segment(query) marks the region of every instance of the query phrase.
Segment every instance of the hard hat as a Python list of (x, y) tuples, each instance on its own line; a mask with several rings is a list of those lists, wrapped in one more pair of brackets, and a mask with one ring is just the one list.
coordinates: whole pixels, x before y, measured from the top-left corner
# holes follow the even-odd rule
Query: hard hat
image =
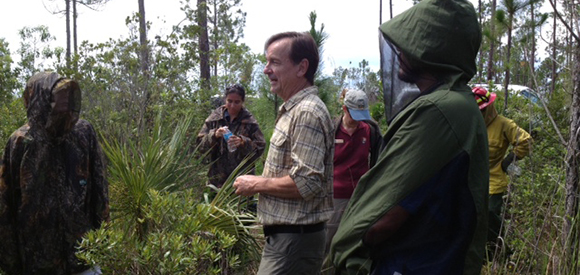
[(473, 87), (472, 90), (475, 96), (475, 98), (480, 110), (484, 109), (486, 107), (494, 102), (496, 98), (496, 94), (488, 91), (485, 88), (481, 87)]

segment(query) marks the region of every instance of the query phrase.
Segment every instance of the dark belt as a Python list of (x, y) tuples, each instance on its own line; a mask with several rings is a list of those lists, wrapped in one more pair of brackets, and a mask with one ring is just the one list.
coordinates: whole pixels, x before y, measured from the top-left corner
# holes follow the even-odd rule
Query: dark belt
[(319, 223), (306, 225), (266, 225), (263, 227), (264, 235), (267, 236), (274, 234), (283, 233), (312, 233), (324, 230), (325, 226), (324, 221)]

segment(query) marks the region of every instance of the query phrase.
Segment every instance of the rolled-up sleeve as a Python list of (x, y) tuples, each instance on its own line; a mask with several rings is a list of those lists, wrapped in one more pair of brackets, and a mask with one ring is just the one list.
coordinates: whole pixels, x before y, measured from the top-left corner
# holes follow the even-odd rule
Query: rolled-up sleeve
[(289, 175), (294, 181), (300, 193), (305, 200), (313, 199), (323, 188), (322, 184), (325, 170), (325, 162), (326, 146), (324, 128), (319, 117), (311, 111), (303, 111), (296, 118), (294, 131), (292, 133), (292, 139), (296, 141), (292, 144), (291, 154), (293, 165)]

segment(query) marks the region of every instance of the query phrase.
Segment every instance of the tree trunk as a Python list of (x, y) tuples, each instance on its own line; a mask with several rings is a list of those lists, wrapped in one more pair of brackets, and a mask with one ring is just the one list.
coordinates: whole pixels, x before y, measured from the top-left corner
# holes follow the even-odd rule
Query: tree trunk
[(510, 82), (510, 65), (511, 53), (512, 41), (513, 19), (513, 14), (510, 14), (509, 18), (508, 35), (507, 48), (506, 59), (505, 63), (506, 71), (504, 87), (504, 91), (505, 95), (504, 100), (504, 113), (506, 109), (507, 111), (508, 103), (508, 97), (509, 95), (508, 86)]
[[(557, 45), (558, 43), (556, 39), (557, 27), (557, 16), (553, 15), (553, 25), (552, 46), (552, 69), (551, 73), (552, 79), (551, 87), (549, 93), (550, 98), (551, 96), (554, 92), (556, 87), (557, 69), (557, 65), (558, 65), (556, 60), (557, 56)], [(554, 9), (556, 12), (556, 7), (557, 3), (558, 2), (554, 1)]]
[[(480, 49), (478, 53), (478, 74), (477, 72), (478, 77), (477, 82), (479, 83), (482, 81), (483, 77), (483, 51), (481, 50), (481, 46), (480, 44)], [(479, 19), (480, 27), (482, 26), (483, 20), (483, 13), (482, 0), (478, 0)]]
[(77, 5), (77, 0), (72, 0), (73, 6), (72, 4), (73, 10), (73, 48), (74, 52), (73, 52), (75, 55), (78, 54), (77, 34), (77, 8), (76, 3)]
[(218, 25), (218, 12), (217, 1), (214, 1), (214, 16), (213, 21), (214, 33), (214, 37), (213, 42), (214, 46), (213, 50), (215, 54), (214, 55), (214, 60), (213, 65), (214, 75), (218, 75), (218, 65), (217, 54), (219, 46), (219, 43), (218, 45), (220, 39), (218, 37), (219, 32)]
[(572, 269), (567, 271), (570, 274), (577, 274), (578, 269), (577, 256), (580, 251), (580, 243), (578, 239), (580, 236), (580, 227), (578, 223), (579, 194), (578, 184), (579, 186), (579, 175), (578, 171), (579, 167), (580, 141), (580, 46), (577, 42), (575, 46), (573, 77), (574, 86), (572, 96), (570, 135), (567, 151), (566, 160), (566, 212), (564, 228), (564, 239), (566, 240), (567, 254), (569, 261), (568, 267)]
[(379, 3), (379, 27), (382, 23), (382, 0), (380, 0)]
[(148, 111), (148, 107), (150, 103), (151, 96), (148, 87), (150, 75), (149, 72), (149, 56), (147, 36), (147, 27), (145, 11), (144, 0), (138, 0), (139, 10), (139, 26), (140, 48), (140, 67), (143, 77), (143, 83), (142, 88), (143, 90), (144, 100), (141, 105), (140, 111), (141, 113), (139, 119), (139, 134), (144, 133), (147, 123), (149, 120)]
[(496, 7), (497, 5), (496, 0), (492, 0), (492, 1), (490, 27), (491, 36), (489, 54), (487, 66), (487, 80), (488, 82), (493, 80), (494, 72), (494, 65), (493, 58), (494, 60), (495, 42), (495, 17)]
[(70, 65), (71, 57), (71, 39), (70, 20), (70, 0), (65, 0), (66, 4), (66, 29), (67, 43), (66, 52), (65, 56), (67, 65), (68, 67)]
[[(530, 75), (534, 76), (535, 74), (535, 66), (536, 48), (536, 44), (535, 31), (536, 27), (535, 16), (535, 5), (533, 2), (531, 5), (531, 23), (532, 21), (531, 27), (532, 25), (531, 34), (531, 38), (532, 40), (531, 47), (530, 66)], [(529, 81), (528, 79), (528, 86), (531, 87), (534, 86), (530, 84), (532, 83), (531, 77)]]
[(198, 0), (197, 4), (198, 12), (198, 26), (200, 27), (199, 44), (200, 66), (200, 87), (204, 90), (209, 91), (211, 87), (210, 84), (210, 78), (209, 51), (209, 43), (207, 23), (207, 4), (206, 0)]
[(144, 75), (148, 77), (149, 64), (149, 60), (147, 36), (147, 29), (146, 18), (145, 13), (144, 0), (138, 0), (139, 6), (139, 23), (140, 45), (140, 52), (141, 70)]
[[(570, 113), (571, 117), (570, 121), (570, 137), (568, 144), (566, 159), (566, 212), (564, 228), (564, 238), (566, 240), (566, 248), (568, 263), (566, 272), (569, 274), (578, 274), (579, 268), (578, 256), (580, 252), (580, 225), (578, 222), (580, 217), (579, 212), (579, 182), (580, 178), (579, 174), (580, 156), (580, 37), (579, 39), (580, 31), (579, 21), (580, 13), (578, 10), (576, 1), (572, 1), (564, 4), (565, 9), (569, 9), (569, 26), (563, 21), (570, 33), (570, 42), (571, 54), (572, 74), (573, 87), (572, 92), (572, 101)], [(556, 14), (555, 2), (553, 6)]]

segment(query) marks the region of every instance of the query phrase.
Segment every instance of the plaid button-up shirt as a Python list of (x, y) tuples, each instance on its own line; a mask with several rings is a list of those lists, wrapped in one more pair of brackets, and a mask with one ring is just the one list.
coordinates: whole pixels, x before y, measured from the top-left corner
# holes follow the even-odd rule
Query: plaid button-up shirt
[(265, 162), (263, 174), (264, 177), (283, 177), (289, 175), (294, 181), (303, 199), (286, 199), (260, 193), (258, 207), (258, 217), (263, 225), (286, 224), (313, 224), (329, 220), (332, 209), (332, 196), (334, 141), (334, 126), (326, 106), (318, 96), (318, 90), (314, 85), (297, 93), (280, 107), (276, 124), (271, 140), (267, 158)]

